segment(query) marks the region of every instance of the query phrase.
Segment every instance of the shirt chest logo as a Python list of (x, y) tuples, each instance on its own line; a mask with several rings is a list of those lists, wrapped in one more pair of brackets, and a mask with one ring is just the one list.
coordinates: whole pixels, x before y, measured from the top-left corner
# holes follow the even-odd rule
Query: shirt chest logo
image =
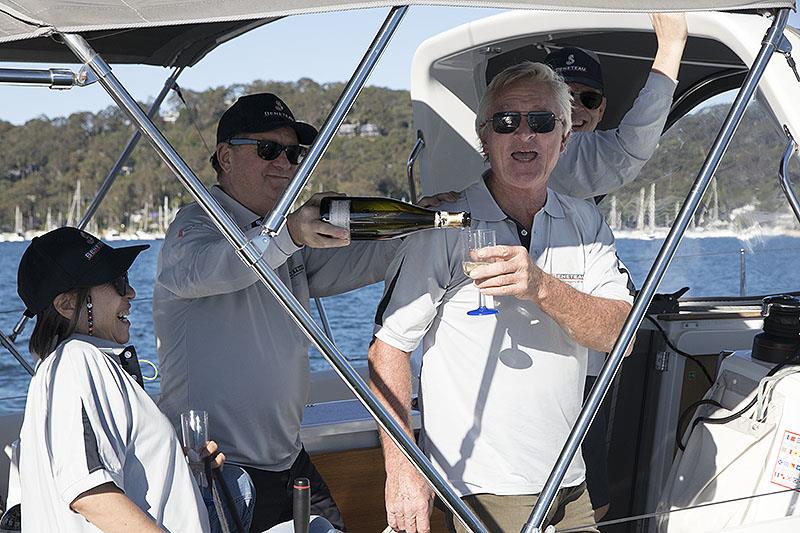
[(578, 284), (583, 283), (584, 279), (584, 273), (554, 273), (553, 276), (558, 279), (566, 283), (573, 284)]

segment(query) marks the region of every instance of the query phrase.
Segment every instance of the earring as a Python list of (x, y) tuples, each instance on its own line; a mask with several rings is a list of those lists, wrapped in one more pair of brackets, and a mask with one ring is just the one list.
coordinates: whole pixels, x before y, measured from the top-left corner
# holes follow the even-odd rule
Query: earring
[(87, 310), (88, 334), (89, 336), (93, 336), (93, 306), (91, 296), (87, 294), (86, 306)]

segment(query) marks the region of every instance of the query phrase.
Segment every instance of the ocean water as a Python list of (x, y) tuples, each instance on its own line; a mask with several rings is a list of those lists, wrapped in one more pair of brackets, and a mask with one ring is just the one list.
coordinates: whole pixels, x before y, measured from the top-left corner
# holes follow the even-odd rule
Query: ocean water
[[(800, 237), (784, 236), (766, 236), (744, 240), (730, 237), (688, 237), (683, 240), (658, 292), (672, 292), (684, 286), (690, 287), (689, 297), (716, 296), (735, 296), (739, 294), (740, 250), (745, 249), (746, 279), (746, 295), (772, 294), (800, 290)], [(377, 284), (323, 300), (337, 345), (350, 361), (365, 361), (371, 335), (375, 308), (382, 293), (382, 284)], [(151, 247), (140, 255), (129, 274), (137, 294), (130, 317), (132, 323), (131, 342), (136, 345), (141, 358), (157, 362), (151, 314), (152, 284), (161, 241), (146, 241)], [(8, 335), (21, 316), (22, 304), (16, 293), (16, 269), (27, 242), (0, 242), (0, 329)], [(7, 350), (0, 346), (0, 414), (23, 409), (29, 378), (27, 373)], [(654, 259), (662, 244), (661, 240), (619, 238), (617, 242), (619, 256), (628, 268), (636, 285), (641, 286)], [(30, 321), (23, 334), (17, 339), (16, 346), (30, 360), (26, 344), (33, 325)], [(311, 359), (312, 369), (326, 368), (327, 363), (312, 350)], [(115, 245), (139, 244), (139, 241), (118, 241)], [(158, 390), (158, 380), (148, 385), (148, 390)], [(148, 374), (150, 369), (143, 367), (143, 373)]]

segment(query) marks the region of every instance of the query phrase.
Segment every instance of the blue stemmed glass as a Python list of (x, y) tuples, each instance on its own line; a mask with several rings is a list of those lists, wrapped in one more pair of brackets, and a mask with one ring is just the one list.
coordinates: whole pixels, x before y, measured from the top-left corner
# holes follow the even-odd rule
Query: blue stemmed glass
[[(496, 245), (496, 235), (494, 230), (486, 229), (469, 229), (463, 231), (462, 236), (463, 255), (464, 259), (462, 264), (464, 272), (468, 276), (473, 269), (489, 262), (475, 260), (474, 253), (477, 249)], [(468, 315), (473, 316), (492, 315), (498, 313), (496, 309), (486, 306), (485, 297), (479, 290), (479, 304), (478, 308), (467, 312)]]

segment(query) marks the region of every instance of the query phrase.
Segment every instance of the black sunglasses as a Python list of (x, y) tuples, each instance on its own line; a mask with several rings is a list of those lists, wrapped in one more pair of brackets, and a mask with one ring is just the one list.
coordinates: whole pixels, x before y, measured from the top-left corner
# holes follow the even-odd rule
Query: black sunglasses
[(574, 102), (580, 101), (581, 105), (587, 109), (592, 110), (599, 108), (603, 100), (603, 94), (595, 91), (584, 91), (579, 93), (572, 93)]
[(501, 134), (509, 134), (514, 132), (520, 127), (522, 115), (527, 116), (527, 123), (531, 131), (535, 133), (548, 133), (553, 131), (557, 121), (563, 120), (555, 117), (554, 113), (543, 111), (533, 111), (525, 113), (514, 111), (496, 112), (489, 121), (484, 122), (484, 124), (491, 122), (494, 132)]
[(248, 145), (257, 145), (257, 154), (262, 160), (271, 161), (279, 157), (284, 150), (288, 161), (293, 165), (297, 165), (304, 159), (308, 152), (308, 148), (300, 145), (290, 145), (286, 146), (274, 141), (266, 141), (244, 138), (233, 138), (225, 142), (233, 146)]
[(114, 279), (109, 282), (114, 288), (121, 297), (125, 297), (128, 293), (131, 287), (130, 286), (128, 278), (128, 273), (126, 272)]

